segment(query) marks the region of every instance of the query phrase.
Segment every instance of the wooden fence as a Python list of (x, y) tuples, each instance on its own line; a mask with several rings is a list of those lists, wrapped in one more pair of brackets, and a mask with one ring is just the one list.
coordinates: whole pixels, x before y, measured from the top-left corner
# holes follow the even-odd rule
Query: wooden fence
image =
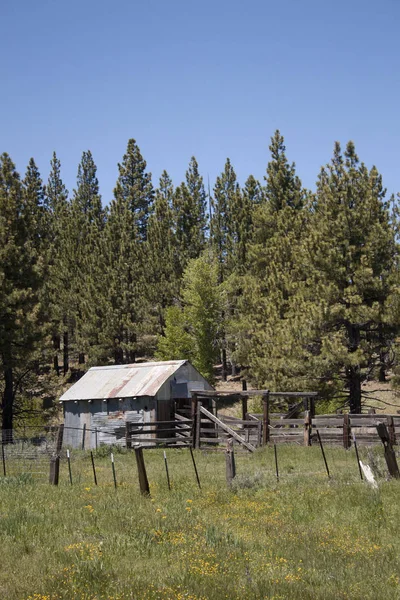
[(324, 415), (312, 417), (308, 411), (296, 419), (289, 419), (279, 414), (247, 414), (247, 419), (241, 419), (226, 415), (215, 415), (199, 404), (193, 420), (177, 414), (174, 421), (163, 421), (137, 425), (127, 423), (126, 446), (130, 448), (139, 444), (145, 447), (166, 446), (189, 446), (194, 448), (217, 449), (225, 446), (228, 439), (250, 451), (269, 443), (278, 444), (285, 443), (303, 445), (311, 445), (317, 442), (317, 429), (323, 442), (327, 444), (341, 445), (345, 448), (352, 446), (354, 434), (359, 444), (379, 444), (380, 440), (376, 428), (378, 423), (386, 423), (392, 445), (396, 445), (400, 437), (400, 415), (368, 415), (364, 414), (354, 415)]
[(135, 445), (139, 444), (144, 447), (169, 446), (176, 447), (189, 446), (193, 446), (193, 420), (181, 418), (170, 421), (157, 421), (150, 423), (142, 423), (138, 424), (126, 422), (126, 447), (131, 448)]
[[(295, 443), (303, 445), (310, 445), (317, 442), (317, 429), (323, 442), (328, 444), (343, 445), (346, 449), (351, 446), (354, 434), (359, 444), (379, 444), (380, 440), (376, 427), (378, 423), (386, 423), (391, 440), (394, 445), (400, 440), (400, 415), (370, 414), (320, 415), (311, 418), (310, 413), (307, 412), (296, 419), (287, 419), (281, 416), (272, 414), (268, 420), (268, 432), (267, 441), (274, 443)], [(261, 420), (263, 415), (252, 415)]]

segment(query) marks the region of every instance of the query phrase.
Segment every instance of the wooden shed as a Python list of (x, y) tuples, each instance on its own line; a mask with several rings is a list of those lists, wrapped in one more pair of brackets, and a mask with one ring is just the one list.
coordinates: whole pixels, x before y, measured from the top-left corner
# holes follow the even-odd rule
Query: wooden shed
[(63, 404), (64, 420), (64, 445), (76, 448), (94, 448), (103, 444), (125, 444), (126, 423), (139, 424), (174, 420), (175, 409), (190, 405), (191, 392), (198, 390), (213, 390), (213, 388), (201, 374), (186, 360), (176, 360), (160, 362), (148, 362), (123, 365), (94, 367), (88, 370), (85, 375), (62, 395), (60, 400)]

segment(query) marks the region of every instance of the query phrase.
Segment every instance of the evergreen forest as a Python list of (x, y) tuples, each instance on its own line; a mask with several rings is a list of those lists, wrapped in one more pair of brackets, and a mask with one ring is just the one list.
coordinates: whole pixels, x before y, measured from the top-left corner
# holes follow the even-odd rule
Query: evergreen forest
[(0, 395), (2, 428), (9, 431), (19, 423), (49, 415), (60, 393), (92, 365), (133, 363), (140, 360), (188, 359), (212, 382), (219, 367), (222, 379), (241, 374), (255, 387), (277, 391), (317, 390), (331, 407), (345, 406), (352, 412), (361, 412), (366, 380), (386, 381), (389, 373), (396, 385), (400, 317), (398, 196), (387, 194), (379, 171), (361, 162), (351, 141), (343, 148), (336, 142), (330, 162), (320, 169), (314, 190), (305, 189), (293, 163), (288, 159), (283, 136), (277, 130), (271, 139), (264, 178), (259, 182), (251, 174), (241, 186), (229, 158), (213, 185), (206, 186), (197, 161), (192, 157), (178, 187), (164, 170), (158, 182), (153, 181), (136, 140), (130, 139), (120, 162), (112, 200), (101, 198), (95, 161), (90, 151), (84, 151), (78, 169), (75, 189), (70, 193), (62, 181), (62, 166), (55, 152), (50, 160), (48, 177), (43, 179), (32, 157), (24, 173), (19, 174), (9, 154), (0, 155)]

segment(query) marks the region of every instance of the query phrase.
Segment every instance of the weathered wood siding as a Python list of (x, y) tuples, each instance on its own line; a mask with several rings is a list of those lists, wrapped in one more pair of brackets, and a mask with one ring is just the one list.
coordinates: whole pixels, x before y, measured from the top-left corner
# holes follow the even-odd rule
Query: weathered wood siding
[(65, 415), (64, 438), (64, 445), (76, 448), (82, 448), (83, 427), (86, 423), (85, 448), (96, 448), (96, 436), (98, 446), (105, 444), (110, 445), (125, 445), (125, 422), (139, 423), (149, 423), (155, 419), (155, 402), (153, 398), (147, 397), (138, 397), (140, 398), (112, 399), (105, 401), (89, 401), (68, 402)]
[(64, 428), (63, 445), (69, 447), (78, 448), (80, 444), (79, 443), (79, 439), (81, 440), (82, 435), (81, 428), (82, 427), (80, 418), (81, 412), (81, 404), (78, 400), (78, 402), (69, 402), (65, 407)]

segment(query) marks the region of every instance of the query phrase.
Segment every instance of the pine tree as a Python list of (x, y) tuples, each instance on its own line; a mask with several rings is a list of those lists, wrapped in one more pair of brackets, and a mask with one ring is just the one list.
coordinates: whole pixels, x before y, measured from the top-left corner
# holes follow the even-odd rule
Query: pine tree
[(286, 157), (286, 150), (283, 137), (277, 129), (272, 139), (269, 147), (272, 159), (268, 164), (267, 170), (265, 191), (267, 200), (271, 207), (272, 211), (277, 211), (286, 206), (293, 208), (300, 208), (304, 205), (303, 198), (303, 193), (301, 183), (295, 172), (295, 163), (289, 164)]
[(244, 186), (243, 193), (246, 197), (246, 202), (250, 205), (254, 207), (258, 206), (265, 200), (264, 196), (264, 192), (259, 182), (255, 179), (253, 175), (250, 175), (246, 181)]
[[(287, 318), (291, 301), (303, 276), (303, 267), (299, 251), (302, 237), (306, 229), (309, 215), (308, 210), (304, 208), (306, 195), (296, 174), (294, 164), (290, 165), (286, 159), (284, 141), (280, 133), (276, 132), (272, 138), (270, 147), (271, 159), (267, 167), (265, 198), (259, 193), (255, 196), (258, 202), (253, 213), (253, 232), (251, 242), (248, 246), (248, 267), (241, 281), (243, 291), (240, 297), (237, 311), (229, 324), (230, 335), (237, 340), (236, 357), (243, 364), (249, 367), (249, 374), (259, 385), (268, 386), (272, 389), (286, 389), (290, 383), (284, 379), (282, 372), (286, 369), (280, 343), (285, 344), (287, 333), (281, 333), (282, 325)], [(254, 182), (250, 182), (249, 190), (253, 195), (256, 190)]]
[(58, 375), (60, 371), (58, 354), (61, 349), (61, 340), (62, 338), (63, 364), (63, 372), (65, 376), (69, 370), (69, 338), (73, 323), (73, 315), (71, 311), (71, 262), (68, 251), (71, 246), (68, 242), (68, 232), (70, 228), (70, 206), (68, 200), (68, 192), (61, 178), (61, 163), (54, 151), (50, 164), (51, 169), (45, 190), (46, 200), (49, 212), (49, 237), (48, 256), (49, 276), (45, 283), (45, 292), (49, 299), (49, 311), (51, 323), (54, 353), (53, 358), (54, 369)]
[[(258, 275), (264, 270), (266, 274), (257, 287), (249, 288), (242, 332), (241, 349), (246, 348), (250, 369), (258, 383), (277, 389), (318, 389), (327, 399), (347, 395), (351, 412), (361, 412), (362, 384), (379, 363), (381, 348), (396, 331), (396, 321), (387, 315), (395, 294), (395, 278), (397, 255), (395, 235), (380, 176), (375, 168), (368, 170), (358, 159), (353, 144), (349, 143), (343, 157), (340, 146), (336, 144), (332, 162), (321, 170), (316, 195), (310, 204), (311, 212), (288, 207), (277, 212), (276, 231), (281, 235), (272, 243), (265, 242), (254, 249), (253, 261), (258, 257)], [(290, 236), (296, 227), (285, 220), (281, 230), (280, 219), (289, 208), (293, 215), (303, 215), (305, 219), (297, 244)], [(282, 247), (279, 240), (288, 240)], [(265, 251), (276, 247), (272, 254)], [(277, 262), (279, 255), (284, 262)]]
[(148, 301), (149, 293), (147, 285), (148, 281), (146, 271), (148, 247), (146, 241), (148, 233), (147, 224), (153, 201), (153, 190), (150, 174), (145, 172), (146, 164), (135, 141), (131, 139), (128, 143), (127, 151), (119, 168), (119, 175), (114, 192), (114, 199), (111, 204), (103, 238), (103, 251), (107, 297), (104, 303), (104, 327), (101, 333), (101, 342), (106, 353), (112, 355), (116, 364), (134, 362), (140, 346), (140, 336), (145, 330), (149, 310)]
[(318, 305), (323, 308), (316, 354), (320, 362), (319, 369), (322, 375), (325, 356), (335, 365), (338, 374), (344, 373), (342, 380), (347, 393), (351, 412), (361, 412), (362, 384), (379, 361), (381, 349), (386, 345), (385, 334), (394, 337), (397, 323), (387, 329), (387, 318), (388, 302), (394, 291), (394, 275), (397, 268), (397, 249), (394, 229), (391, 223), (389, 204), (384, 200), (385, 192), (380, 175), (375, 167), (369, 171), (364, 164), (360, 163), (353, 143), (349, 142), (343, 157), (340, 146), (336, 143), (332, 161), (327, 167), (322, 169), (319, 177), (312, 226), (307, 243), (307, 258), (310, 268), (310, 280), (319, 290)]
[(151, 213), (154, 196), (154, 192), (151, 179), (151, 174), (146, 172), (146, 162), (141, 155), (139, 147), (134, 139), (129, 139), (126, 153), (123, 157), (122, 163), (118, 165), (119, 175), (114, 193), (115, 199), (125, 203), (129, 206), (129, 210), (133, 213), (140, 240), (146, 240), (147, 236), (147, 227), (148, 219)]
[(165, 309), (172, 304), (173, 300), (177, 297), (178, 285), (176, 278), (174, 266), (174, 244), (172, 203), (174, 191), (172, 182), (165, 170), (160, 177), (159, 187), (156, 193), (154, 207), (154, 211), (149, 219), (148, 228), (148, 270), (147, 268), (149, 297), (158, 322), (158, 329), (162, 332), (165, 326)]
[[(231, 272), (224, 284), (224, 298), (225, 309), (223, 313), (225, 320), (225, 345), (231, 366), (231, 375), (236, 376), (236, 365), (235, 356), (237, 352), (237, 322), (239, 306), (242, 299), (244, 276), (248, 273), (249, 265), (249, 251), (254, 235), (254, 218), (255, 212), (263, 199), (262, 187), (251, 175), (246, 182), (242, 191), (239, 190), (234, 194), (230, 211), (230, 217), (232, 236)], [(226, 366), (226, 357), (223, 349), (223, 375), (225, 378)]]
[(84, 152), (78, 168), (77, 181), (77, 188), (74, 192), (71, 204), (71, 211), (68, 232), (68, 241), (70, 248), (70, 254), (74, 264), (74, 271), (71, 270), (72, 286), (71, 302), (74, 306), (75, 318), (75, 334), (80, 364), (85, 363), (85, 354), (90, 353), (90, 347), (98, 345), (99, 319), (98, 302), (94, 302), (93, 298), (98, 298), (102, 291), (99, 287), (101, 280), (101, 271), (100, 238), (105, 222), (105, 215), (102, 205), (97, 176), (97, 169), (90, 151)]
[(90, 151), (83, 152), (81, 161), (78, 167), (77, 182), (77, 188), (74, 192), (72, 203), (73, 207), (77, 213), (77, 218), (81, 219), (82, 228), (88, 229), (90, 225), (94, 224), (97, 230), (102, 230), (104, 223), (104, 213), (101, 198), (99, 191), (99, 183), (97, 177), (97, 168), (94, 162), (92, 154)]
[(233, 214), (235, 205), (238, 203), (238, 196), (240, 192), (235, 172), (228, 158), (223, 172), (217, 179), (214, 188), (214, 196), (212, 200), (212, 215), (210, 227), (210, 238), (212, 247), (218, 264), (219, 274), (219, 282), (222, 283), (231, 272), (234, 264), (233, 256), (234, 238), (234, 229)]
[(207, 226), (206, 207), (206, 197), (203, 180), (198, 170), (198, 164), (194, 156), (192, 157), (186, 175), (186, 181), (176, 188), (173, 199), (173, 212), (175, 239), (175, 269), (178, 279), (180, 279), (189, 261), (194, 258), (198, 258), (205, 247)]
[(192, 230), (191, 243), (192, 251), (191, 258), (198, 258), (204, 249), (205, 245), (207, 229), (207, 202), (203, 179), (199, 172), (198, 164), (196, 159), (193, 155), (190, 161), (188, 170), (186, 172), (186, 186), (190, 194), (192, 206), (192, 217), (193, 221)]
[[(214, 188), (214, 196), (212, 200), (212, 214), (210, 226), (210, 242), (218, 267), (218, 280), (221, 285), (234, 272), (235, 266), (235, 236), (240, 235), (241, 224), (239, 222), (241, 215), (241, 194), (235, 172), (228, 158), (223, 172), (217, 179)], [(222, 365), (222, 379), (227, 380), (227, 352), (229, 346), (225, 330), (228, 319), (231, 317), (229, 307), (227, 312), (223, 311), (222, 316), (223, 324), (220, 337)]]
[(49, 208), (47, 203), (43, 183), (39, 171), (33, 158), (31, 158), (29, 162), (23, 184), (26, 208), (27, 229), (30, 235), (36, 236), (31, 240), (35, 248), (38, 252), (42, 261), (45, 262), (45, 255), (49, 242)]
[(37, 247), (38, 236), (34, 228), (36, 224), (36, 212), (31, 201), (25, 193), (18, 174), (8, 154), (3, 154), (0, 159), (0, 333), (0, 351), (1, 363), (0, 370), (3, 383), (1, 401), (3, 440), (9, 440), (7, 431), (12, 431), (18, 386), (18, 372), (24, 364), (24, 370), (28, 370), (32, 355), (37, 345), (43, 336), (43, 319), (39, 299), (43, 273), (38, 261), (39, 257)]
[(254, 227), (254, 215), (255, 211), (262, 201), (263, 195), (260, 184), (253, 176), (249, 176), (242, 191), (238, 189), (236, 194), (234, 194), (232, 203), (231, 212), (232, 233), (233, 243), (232, 272), (236, 275), (241, 275), (247, 271), (248, 261), (248, 249), (253, 237)]

